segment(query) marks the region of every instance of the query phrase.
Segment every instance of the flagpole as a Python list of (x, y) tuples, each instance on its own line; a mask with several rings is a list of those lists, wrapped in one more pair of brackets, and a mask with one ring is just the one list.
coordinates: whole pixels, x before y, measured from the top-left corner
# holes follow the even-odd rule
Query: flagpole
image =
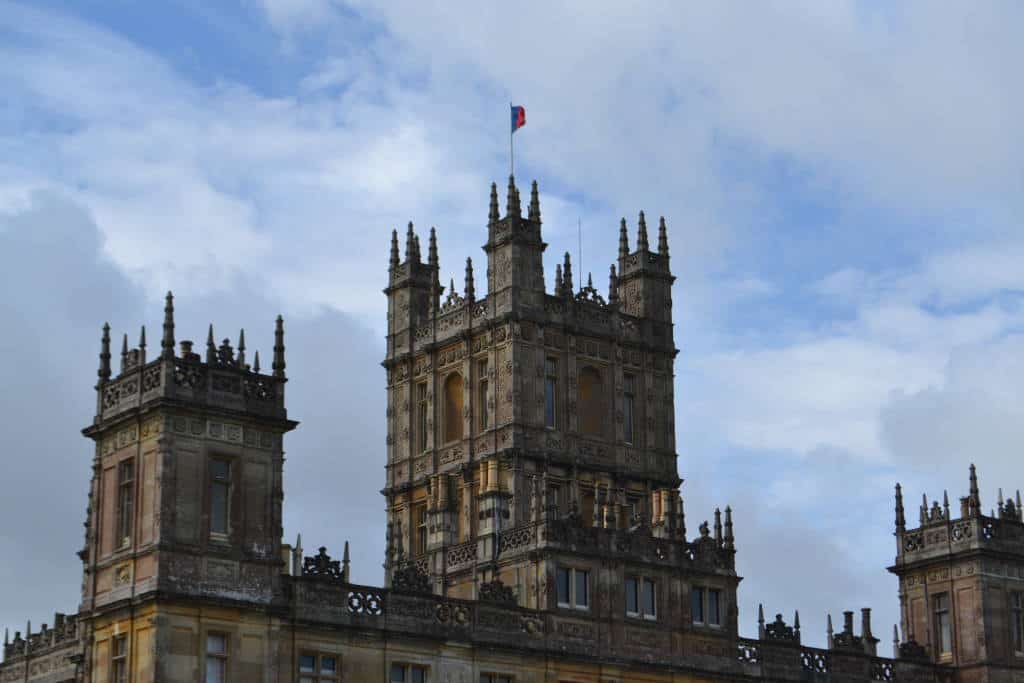
[[(509, 128), (510, 132), (510, 177), (514, 177), (514, 158), (513, 137), (514, 129), (510, 122)], [(510, 118), (513, 105), (512, 101), (510, 101)]]

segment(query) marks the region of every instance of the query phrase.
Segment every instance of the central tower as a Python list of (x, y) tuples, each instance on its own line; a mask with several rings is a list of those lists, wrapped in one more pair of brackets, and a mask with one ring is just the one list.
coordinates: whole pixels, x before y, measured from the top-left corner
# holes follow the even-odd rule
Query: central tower
[(556, 268), (553, 292), (545, 288), (541, 211), (536, 182), (532, 187), (526, 217), (522, 215), (519, 191), (510, 177), (504, 218), (500, 215), (497, 188), (492, 183), (488, 221), (486, 294), (477, 292), (471, 258), (466, 260), (463, 293), (440, 285), (436, 231), (430, 231), (427, 263), (422, 262), (419, 239), (410, 223), (402, 260), (397, 231), (392, 235), (388, 296), (387, 381), (388, 448), (386, 496), (388, 513), (387, 581), (395, 589), (423, 590), (468, 599), (498, 600), (532, 608), (621, 620), (621, 615), (676, 625), (710, 625), (735, 634), (735, 570), (730, 509), (701, 525), (698, 539), (687, 543), (675, 453), (673, 395), (674, 345), (668, 241), (664, 218), (659, 224), (656, 250), (650, 247), (645, 216), (640, 212), (635, 248), (631, 250), (625, 218), (621, 223), (617, 265), (611, 265), (607, 299), (587, 280), (575, 281), (569, 254)]

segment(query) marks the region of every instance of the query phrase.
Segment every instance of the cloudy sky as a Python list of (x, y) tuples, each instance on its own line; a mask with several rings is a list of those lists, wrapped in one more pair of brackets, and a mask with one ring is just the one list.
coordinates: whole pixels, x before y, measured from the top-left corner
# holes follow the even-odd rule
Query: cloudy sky
[(382, 582), (384, 448), (383, 299), (390, 230), (408, 222), (439, 228), (443, 276), (460, 277), (465, 256), (482, 257), (489, 183), (508, 175), (508, 101), (526, 106), (528, 125), (516, 135), (517, 178), (540, 181), (549, 273), (583, 226), (583, 270), (603, 286), (623, 215), (634, 229), (638, 210), (667, 217), (675, 274), (679, 467), (691, 530), (726, 502), (735, 509), (743, 634), (756, 636), (756, 606), (801, 616), (807, 642), (823, 643), (825, 613), (872, 606), (885, 653), (897, 612), (896, 583), (884, 569), (894, 558), (891, 487), (902, 481), (913, 521), (919, 496), (964, 495), (969, 461), (978, 463), (984, 506), (994, 505), (997, 487), (1024, 486), (1017, 451), (1024, 438), (1024, 268), (1020, 150), (1024, 102), (1016, 66), (1024, 62), (1020, 3), (779, 3), (446, 3), (307, 0), (126, 2), (119, 0), (0, 2), (0, 296), (3, 465), (0, 475), (0, 623), (17, 629), (75, 609), (91, 447), (77, 432), (91, 421), (100, 326), (109, 320), (116, 334), (159, 328), (163, 291), (177, 294), (179, 338), (202, 338), (209, 322), (226, 335), (245, 326), (250, 349), (270, 350), (275, 314), (287, 317), (291, 414), (304, 424), (287, 440), (285, 536), (302, 532), (307, 546), (353, 544), (355, 581)]

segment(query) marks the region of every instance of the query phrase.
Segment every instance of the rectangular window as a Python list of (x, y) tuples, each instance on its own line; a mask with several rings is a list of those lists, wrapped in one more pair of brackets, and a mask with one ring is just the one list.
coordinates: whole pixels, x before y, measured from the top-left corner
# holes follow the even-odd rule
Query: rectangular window
[(717, 589), (708, 589), (707, 594), (708, 601), (707, 608), (707, 624), (717, 626), (721, 625), (721, 591)]
[(500, 674), (488, 673), (481, 673), (480, 678), (480, 683), (513, 683), (513, 679), (512, 676)]
[(127, 636), (114, 636), (111, 653), (111, 670), (113, 683), (127, 683), (128, 679), (127, 674), (128, 670), (127, 661)]
[(413, 509), (413, 517), (415, 528), (416, 537), (414, 543), (414, 551), (416, 556), (422, 556), (426, 554), (427, 548), (427, 513), (425, 504), (418, 504)]
[(132, 531), (134, 495), (134, 462), (130, 460), (124, 460), (119, 464), (118, 471), (118, 515), (119, 547), (130, 545)]
[(589, 609), (589, 571), (571, 568), (558, 568), (557, 576), (558, 606), (583, 610)]
[(299, 658), (299, 683), (317, 683), (334, 682), (340, 680), (339, 663), (336, 655), (329, 654), (303, 653)]
[(1011, 618), (1011, 624), (1012, 640), (1015, 652), (1019, 654), (1024, 654), (1024, 593), (1018, 592), (1010, 592)]
[(389, 683), (427, 683), (427, 668), (422, 666), (396, 663), (391, 666), (389, 679)]
[(626, 577), (626, 612), (627, 616), (644, 618), (650, 620), (656, 619), (655, 583), (652, 579), (636, 577)]
[(231, 466), (228, 461), (213, 458), (210, 462), (210, 531), (215, 534), (228, 535), (230, 530), (230, 520)]
[(220, 633), (209, 633), (207, 637), (206, 652), (206, 672), (205, 683), (224, 683), (227, 679), (228, 653), (228, 636)]
[(704, 611), (704, 589), (699, 587), (693, 587), (691, 590), (691, 615), (693, 623), (698, 624), (703, 624), (705, 620)]
[(557, 420), (557, 397), (558, 373), (557, 360), (553, 358), (547, 358), (545, 361), (545, 426), (549, 428), (555, 428)]
[(933, 600), (935, 633), (936, 634), (935, 645), (938, 654), (942, 655), (951, 653), (952, 649), (952, 639), (950, 615), (950, 602), (948, 593), (941, 593), (934, 596)]
[(416, 409), (415, 434), (415, 449), (417, 453), (422, 452), (427, 449), (428, 418), (427, 382), (421, 382), (416, 385)]
[(630, 444), (634, 443), (635, 409), (635, 376), (627, 374), (624, 378), (623, 414), (624, 436), (624, 441)]
[(478, 422), (479, 430), (482, 431), (486, 430), (488, 426), (488, 404), (489, 394), (488, 390), (489, 386), (488, 381), (488, 364), (486, 360), (483, 360), (478, 363), (478, 399), (477, 404)]

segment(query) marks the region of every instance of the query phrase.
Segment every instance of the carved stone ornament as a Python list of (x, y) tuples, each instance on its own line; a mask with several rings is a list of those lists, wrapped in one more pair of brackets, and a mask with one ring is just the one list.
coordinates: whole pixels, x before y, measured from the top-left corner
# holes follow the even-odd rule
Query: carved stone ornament
[(414, 563), (394, 572), (392, 580), (392, 589), (399, 591), (422, 593), (431, 593), (430, 579), (426, 572), (425, 572)]
[(303, 562), (302, 575), (311, 577), (341, 581), (343, 576), (339, 561), (331, 559), (327, 553), (325, 547), (320, 547), (317, 556), (305, 557)]
[(783, 619), (781, 614), (777, 614), (774, 622), (765, 625), (765, 638), (768, 640), (799, 642), (793, 627), (786, 624)]
[(517, 602), (512, 588), (503, 584), (500, 579), (497, 578), (480, 586), (479, 595), (479, 601), (488, 602), (515, 606)]

